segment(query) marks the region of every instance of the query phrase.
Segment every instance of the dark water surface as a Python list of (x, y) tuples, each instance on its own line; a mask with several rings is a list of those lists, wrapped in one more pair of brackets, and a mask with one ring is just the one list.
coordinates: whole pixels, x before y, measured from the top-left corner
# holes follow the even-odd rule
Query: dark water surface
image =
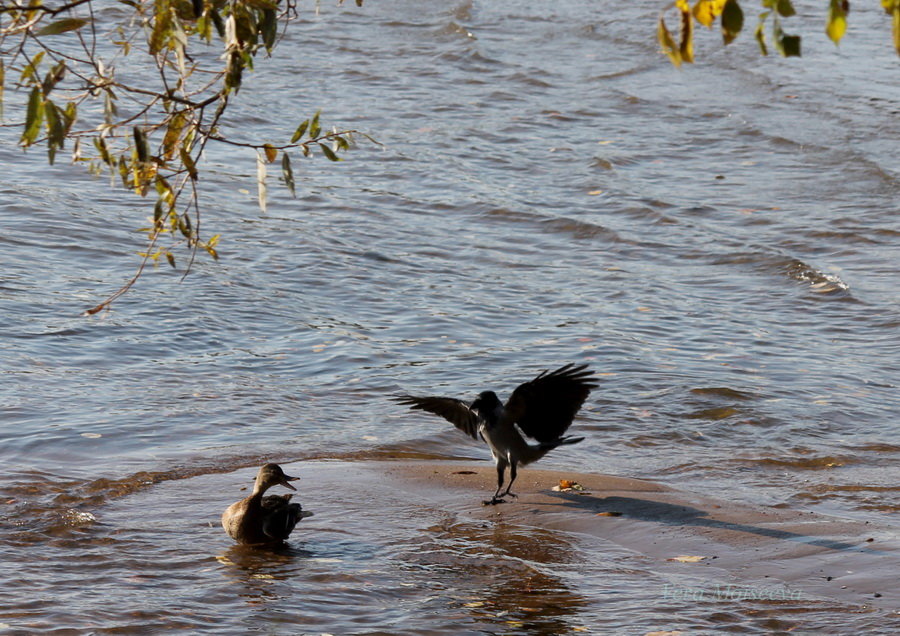
[(807, 16), (803, 60), (760, 59), (750, 38), (723, 52), (714, 33), (702, 38), (700, 65), (675, 72), (653, 42), (656, 3), (503, 3), (386, 1), (307, 14), (273, 61), (260, 62), (240, 96), (234, 137), (282, 139), (319, 107), (327, 122), (372, 133), (385, 147), (362, 145), (344, 163), (300, 162), (298, 199), (272, 184), (268, 214), (255, 208), (254, 156), (231, 149), (213, 151), (204, 222), (222, 236), (220, 265), (201, 259), (186, 282), (165, 268), (152, 272), (105, 317), (79, 317), (129, 275), (148, 208), (67, 165), (46, 168), (42, 152), (19, 152), (16, 129), (0, 132), (0, 313), (0, 582), (0, 625), (24, 633), (54, 629), (119, 633), (159, 630), (290, 633), (416, 633), (644, 633), (657, 629), (758, 631), (823, 630), (834, 620), (860, 634), (884, 618), (809, 601), (761, 609), (750, 604), (672, 606), (644, 581), (655, 575), (635, 556), (605, 544), (572, 561), (576, 537), (499, 534), (414, 509), (382, 509), (359, 519), (336, 498), (316, 503), (318, 534), (278, 555), (238, 551), (212, 523), (254, 471), (224, 480), (221, 474), (260, 464), (380, 450), (481, 459), (487, 454), (438, 421), (405, 413), (386, 398), (400, 390), (467, 396), (490, 386), (504, 394), (539, 371), (571, 361), (591, 363), (603, 377), (576, 427), (588, 440), (545, 459), (541, 465), (647, 478), (744, 502), (800, 509), (897, 525), (900, 504), (898, 415), (900, 374), (900, 189), (897, 163), (900, 61), (891, 53), (889, 28), (878, 6), (856, 9), (846, 42), (836, 51), (820, 32), (820, 16)]

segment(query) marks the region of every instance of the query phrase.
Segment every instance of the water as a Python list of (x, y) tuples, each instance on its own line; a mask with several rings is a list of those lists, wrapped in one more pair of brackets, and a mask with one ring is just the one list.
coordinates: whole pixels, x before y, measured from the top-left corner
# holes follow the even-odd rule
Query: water
[[(0, 411), (0, 575), (5, 582), (0, 622), (22, 632), (67, 628), (105, 633), (158, 629), (293, 632), (298, 621), (312, 633), (549, 633), (585, 629), (816, 629), (834, 621), (870, 629), (885, 617), (807, 602), (793, 608), (669, 606), (642, 581), (659, 573), (616, 545), (583, 545), (583, 536), (525, 537), (548, 548), (538, 555), (516, 528), (482, 529), (462, 512), (452, 519), (402, 506), (360, 516), (366, 490), (334, 500), (304, 494), (316, 532), (281, 555), (246, 553), (231, 547), (215, 520), (261, 462), (395, 453), (482, 459), (487, 454), (438, 420), (405, 413), (386, 398), (400, 391), (469, 397), (486, 387), (506, 393), (541, 370), (572, 361), (590, 363), (603, 376), (576, 427), (588, 440), (544, 459), (541, 466), (632, 476), (758, 505), (813, 511), (896, 526), (900, 503), (898, 472), (898, 208), (896, 64), (880, 8), (856, 8), (846, 40), (837, 51), (819, 32), (818, 16), (805, 16), (803, 60), (759, 59), (750, 36), (722, 51), (714, 34), (703, 34), (698, 65), (676, 73), (656, 51), (653, 2), (606, 11), (591, 2), (481, 4), (395, 1), (307, 13), (273, 60), (258, 65), (241, 94), (231, 135), (281, 140), (319, 107), (327, 123), (364, 130), (385, 146), (363, 144), (342, 163), (297, 161), (298, 199), (273, 184), (267, 215), (255, 208), (254, 156), (228, 148), (211, 152), (204, 227), (222, 235), (219, 265), (200, 258), (186, 281), (169, 269), (153, 270), (105, 316), (80, 317), (129, 276), (149, 208), (66, 164), (47, 169), (42, 153), (16, 150), (14, 129), (2, 133), (0, 309), (2, 313)], [(497, 595), (497, 571), (475, 568), (473, 585), (458, 573), (481, 554), (498, 555), (516, 589)], [(505, 618), (502, 598), (533, 599), (537, 610)], [(571, 545), (595, 555), (573, 564)]]

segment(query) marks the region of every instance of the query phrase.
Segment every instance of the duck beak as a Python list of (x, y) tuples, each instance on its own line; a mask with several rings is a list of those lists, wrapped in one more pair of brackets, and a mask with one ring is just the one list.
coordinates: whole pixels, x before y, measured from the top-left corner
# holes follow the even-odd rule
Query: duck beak
[(284, 480), (280, 484), (292, 490), (296, 490), (296, 488), (288, 482), (299, 480), (299, 477), (292, 477), (285, 475)]

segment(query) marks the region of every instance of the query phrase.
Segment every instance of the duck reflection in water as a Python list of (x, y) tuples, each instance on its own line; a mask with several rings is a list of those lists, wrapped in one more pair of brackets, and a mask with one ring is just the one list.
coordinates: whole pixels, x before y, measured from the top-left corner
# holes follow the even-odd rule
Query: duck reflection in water
[(271, 545), (281, 543), (287, 539), (298, 522), (306, 517), (312, 516), (311, 512), (303, 511), (300, 503), (291, 503), (292, 494), (264, 496), (266, 491), (273, 486), (281, 485), (293, 490), (297, 490), (290, 482), (300, 478), (287, 476), (279, 465), (270, 463), (261, 467), (257, 475), (252, 494), (244, 499), (229, 506), (222, 516), (222, 525), (229, 536), (239, 543), (250, 545)]

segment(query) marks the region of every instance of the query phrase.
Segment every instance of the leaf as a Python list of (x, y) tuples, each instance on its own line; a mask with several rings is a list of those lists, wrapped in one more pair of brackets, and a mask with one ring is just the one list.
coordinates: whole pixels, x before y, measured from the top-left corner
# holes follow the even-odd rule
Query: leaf
[(42, 90), (45, 96), (49, 95), (58, 82), (62, 80), (66, 71), (66, 64), (64, 60), (56, 64), (48, 71), (42, 84)]
[(274, 147), (269, 144), (264, 144), (263, 149), (268, 163), (274, 162), (277, 157), (278, 151)]
[(266, 213), (267, 209), (267, 192), (265, 180), (266, 180), (266, 163), (261, 152), (257, 152), (257, 175), (258, 197), (258, 203), (260, 208), (263, 213)]
[(892, 32), (895, 49), (899, 55), (900, 53), (900, 2), (895, 2), (893, 7), (892, 22)]
[(150, 55), (156, 55), (169, 45), (172, 29), (173, 18), (170, 0), (155, 0), (153, 10), (153, 27), (148, 42)]
[(783, 17), (790, 17), (796, 14), (796, 12), (792, 4), (791, 0), (777, 0), (776, 5), (776, 9), (779, 15)]
[(317, 111), (313, 117), (310, 124), (309, 129), (309, 138), (313, 139), (317, 138), (321, 130), (319, 123), (320, 111)]
[(172, 268), (176, 267), (175, 259), (173, 255), (170, 251), (166, 251), (166, 257), (168, 262)]
[(179, 111), (171, 117), (164, 136), (161, 150), (162, 158), (168, 161), (174, 156), (176, 149), (180, 150), (178, 142), (182, 134), (187, 123), (188, 117), (184, 111)]
[(194, 181), (198, 181), (198, 172), (194, 161), (187, 149), (182, 145), (180, 148), (180, 158), (190, 177)]
[(801, 37), (794, 35), (784, 35), (781, 39), (779, 49), (784, 57), (797, 56), (801, 56)]
[(26, 115), (25, 129), (20, 141), (26, 147), (34, 143), (40, 131), (44, 116), (44, 102), (42, 93), (40, 88), (36, 86), (30, 92)]
[(147, 163), (149, 159), (149, 149), (146, 134), (139, 126), (133, 126), (133, 135), (138, 162)]
[(328, 147), (325, 143), (319, 143), (319, 144), (322, 151), (325, 156), (330, 160), (336, 162), (343, 160), (337, 156), (332, 149)]
[(36, 84), (36, 79), (37, 69), (45, 54), (45, 51), (38, 51), (32, 58), (29, 64), (26, 65), (21, 74), (19, 83), (24, 85), (30, 81)]
[(298, 141), (308, 129), (310, 123), (309, 118), (300, 124), (293, 135), (290, 142), (292, 144)]
[(767, 46), (765, 40), (764, 27), (764, 23), (760, 22), (757, 26), (755, 32), (755, 37), (759, 46), (761, 54), (764, 56), (768, 56), (768, 51)]
[(296, 197), (295, 188), (295, 182), (289, 156), (287, 152), (282, 152), (282, 170), (284, 181), (292, 196)]
[(721, 16), (721, 26), (724, 42), (727, 46), (737, 37), (743, 26), (744, 17), (742, 9), (736, 0), (727, 0), (723, 8)]
[(693, 22), (691, 14), (686, 2), (681, 10), (681, 26), (679, 50), (682, 60), (687, 63), (694, 63), (693, 50)]
[(658, 22), (657, 37), (663, 53), (667, 55), (674, 66), (680, 67), (682, 62), (681, 53), (665, 23), (663, 16), (661, 14)]
[(64, 18), (49, 24), (38, 30), (35, 34), (37, 36), (44, 36), (55, 35), (79, 29), (89, 23), (89, 20), (78, 18)]
[(831, 40), (837, 45), (846, 32), (847, 26), (846, 12), (844, 10), (842, 0), (831, 0), (828, 15), (828, 20), (826, 26), (826, 33)]
[(276, 12), (273, 7), (262, 10), (262, 16), (257, 27), (263, 38), (263, 43), (266, 49), (267, 53), (271, 54), (276, 42), (278, 25), (277, 16)]
[(678, 556), (667, 559), (667, 561), (686, 563), (693, 563), (700, 562), (709, 558), (710, 557), (702, 556), (682, 555), (684, 556)]
[(725, 0), (698, 0), (695, 4), (692, 12), (695, 19), (700, 23), (708, 28), (712, 28), (715, 18), (720, 15), (725, 4)]

